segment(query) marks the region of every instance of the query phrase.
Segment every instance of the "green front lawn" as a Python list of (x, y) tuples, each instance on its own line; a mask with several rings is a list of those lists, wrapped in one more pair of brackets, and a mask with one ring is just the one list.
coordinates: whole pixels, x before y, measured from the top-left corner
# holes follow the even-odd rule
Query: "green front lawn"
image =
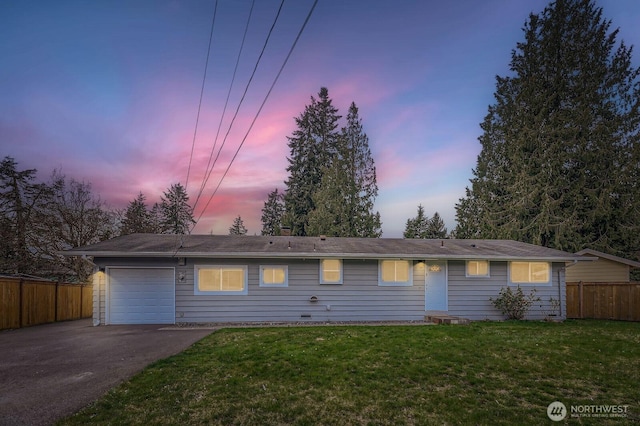
[(640, 422), (640, 323), (596, 321), (568, 321), (564, 323), (527, 322), (480, 322), (465, 326), (335, 326), (225, 329), (214, 333), (180, 354), (155, 363), (81, 412), (65, 420), (60, 424), (177, 424), (263, 425), (284, 424), (308, 425), (417, 424), (551, 424), (545, 411), (551, 402), (559, 400), (570, 410), (571, 405), (628, 405), (628, 418), (585, 418), (564, 420), (573, 424), (625, 424), (631, 421)]

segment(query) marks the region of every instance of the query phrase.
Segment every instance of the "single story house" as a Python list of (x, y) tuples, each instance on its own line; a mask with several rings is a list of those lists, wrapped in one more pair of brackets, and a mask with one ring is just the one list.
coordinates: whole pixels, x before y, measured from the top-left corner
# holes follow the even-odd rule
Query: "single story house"
[(601, 282), (609, 283), (616, 282), (630, 282), (630, 273), (632, 269), (640, 268), (640, 262), (630, 260), (591, 249), (585, 249), (575, 253), (578, 255), (583, 255), (598, 259), (594, 262), (581, 262), (574, 264), (569, 264), (566, 271), (566, 282), (590, 282), (588, 283)]
[(94, 278), (94, 324), (258, 322), (347, 321), (400, 321), (423, 320), (426, 315), (445, 314), (476, 320), (499, 320), (505, 318), (492, 305), (490, 298), (496, 298), (502, 288), (521, 286), (527, 295), (533, 289), (539, 299), (529, 311), (528, 319), (542, 319), (552, 314), (557, 320), (566, 318), (565, 263), (590, 259), (583, 256), (515, 241), (447, 239), (441, 240), (369, 238), (301, 237), (133, 234), (66, 251), (64, 255), (91, 257), (96, 267)]

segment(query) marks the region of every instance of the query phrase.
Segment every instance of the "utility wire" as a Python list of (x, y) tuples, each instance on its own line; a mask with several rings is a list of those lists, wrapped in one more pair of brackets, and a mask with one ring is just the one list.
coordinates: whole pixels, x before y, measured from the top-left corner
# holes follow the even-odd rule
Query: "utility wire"
[[(245, 27), (243, 37), (236, 61), (235, 67), (233, 73), (231, 83), (227, 95), (220, 120), (218, 126), (215, 138), (211, 150), (207, 165), (205, 169), (205, 177), (212, 172), (208, 171), (213, 168), (212, 161), (222, 125), (226, 112), (230, 97), (234, 84), (242, 53), (244, 48), (245, 43), (255, 3), (255, 0), (253, 0), (251, 6)], [(193, 208), (194, 209), (204, 191), (208, 177), (203, 180), (196, 198)]]
[(195, 227), (201, 218), (209, 204), (217, 192), (238, 154), (253, 127), (263, 108), (285, 67), (292, 53), (304, 30), (311, 17), (319, 0), (315, 0), (306, 18), (293, 43), (288, 53), (271, 86), (259, 108), (249, 128), (245, 134), (239, 146), (219, 182), (216, 188), (210, 197), (193, 227)]
[(202, 83), (195, 126), (188, 168), (185, 185), (185, 192), (188, 188), (188, 185), (194, 150), (202, 104), (203, 96), (205, 85), (208, 66), (211, 50), (213, 36), (215, 23), (217, 12), (217, 6), (218, 2), (215, 0), (214, 11), (211, 26), (209, 41)]
[[(221, 145), (211, 167), (208, 171), (201, 187), (203, 192), (206, 185), (210, 177), (216, 163), (226, 142), (246, 95), (256, 73), (257, 69), (265, 51), (271, 36), (282, 10), (284, 4), (284, 0), (281, 0), (280, 6), (268, 33), (264, 44), (245, 88), (242, 96), (236, 109), (233, 117), (230, 123)], [(194, 208), (199, 200), (201, 193), (199, 193), (194, 204)]]

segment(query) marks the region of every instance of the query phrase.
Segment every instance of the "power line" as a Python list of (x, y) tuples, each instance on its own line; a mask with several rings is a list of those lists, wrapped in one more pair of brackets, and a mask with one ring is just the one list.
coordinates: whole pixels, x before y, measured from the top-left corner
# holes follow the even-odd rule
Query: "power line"
[(265, 51), (281, 12), (284, 4), (284, 0), (281, 0), (280, 6), (268, 33), (251, 75), (246, 85), (242, 96), (235, 111), (234, 115), (230, 123), (221, 145), (210, 169), (206, 173), (205, 171), (206, 176), (201, 187), (201, 191), (198, 195), (194, 204), (194, 209), (210, 177), (216, 163), (226, 142), (246, 95), (256, 73), (257, 69)]
[(199, 121), (203, 96), (205, 85), (208, 66), (211, 49), (214, 30), (215, 23), (217, 12), (217, 0), (215, 0), (214, 11), (211, 26), (209, 41), (206, 60), (205, 65), (203, 78), (200, 95), (196, 120), (189, 162), (185, 185), (185, 190), (188, 190), (188, 185), (193, 156)]
[[(244, 47), (255, 3), (255, 0), (253, 0), (251, 6), (245, 27), (243, 37), (236, 61), (235, 67), (233, 73), (230, 86), (227, 95), (220, 120), (218, 126), (215, 138), (211, 150), (207, 165), (205, 169), (205, 177), (209, 172), (209, 168), (214, 168), (211, 164), (224, 118), (226, 114), (227, 107), (234, 84), (240, 60)], [(193, 208), (194, 209), (201, 196), (204, 191), (208, 178), (203, 180), (195, 201)]]
[(236, 151), (218, 184), (195, 223), (192, 229), (195, 227), (201, 218), (209, 204), (217, 192), (238, 154), (245, 142), (272, 91), (286, 65), (306, 26), (309, 21), (319, 0), (315, 0), (306, 18), (293, 43), (285, 59), (267, 93), (256, 114)]

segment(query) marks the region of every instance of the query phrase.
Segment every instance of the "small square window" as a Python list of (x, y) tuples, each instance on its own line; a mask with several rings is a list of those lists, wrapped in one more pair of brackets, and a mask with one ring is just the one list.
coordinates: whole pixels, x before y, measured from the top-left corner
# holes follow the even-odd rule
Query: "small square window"
[(338, 259), (322, 259), (320, 262), (320, 284), (343, 284), (342, 265), (342, 260)]
[(485, 260), (470, 260), (466, 262), (466, 277), (489, 277), (490, 275), (489, 261)]
[(267, 266), (263, 265), (260, 268), (260, 287), (288, 287), (288, 267), (284, 265)]
[(383, 260), (379, 262), (379, 286), (412, 286), (412, 273), (411, 262), (406, 260)]

